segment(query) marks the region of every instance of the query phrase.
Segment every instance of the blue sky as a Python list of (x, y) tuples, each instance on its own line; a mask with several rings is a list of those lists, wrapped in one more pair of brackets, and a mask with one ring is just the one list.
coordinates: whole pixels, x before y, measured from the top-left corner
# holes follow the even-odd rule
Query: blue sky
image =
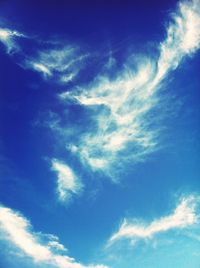
[(0, 104), (0, 267), (43, 268), (47, 267), (68, 268), (157, 268), (183, 267), (198, 268), (200, 264), (200, 171), (199, 167), (200, 155), (199, 141), (200, 129), (199, 87), (200, 83), (200, 4), (199, 0), (181, 1), (122, 1), (75, 3), (62, 1), (26, 2), (16, 0), (0, 2), (0, 77), (1, 81)]

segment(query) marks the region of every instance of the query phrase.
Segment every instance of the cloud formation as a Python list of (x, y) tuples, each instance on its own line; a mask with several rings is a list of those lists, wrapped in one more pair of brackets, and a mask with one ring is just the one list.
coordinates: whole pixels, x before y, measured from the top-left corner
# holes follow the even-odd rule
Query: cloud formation
[[(31, 36), (27, 37), (27, 36), (15, 30), (11, 30), (7, 28), (0, 28), (0, 40), (6, 48), (8, 54), (17, 54), (21, 60), (18, 62), (23, 68), (32, 70), (40, 73), (46, 79), (53, 78), (55, 82), (63, 83), (65, 84), (74, 80), (84, 65), (84, 61), (89, 55), (81, 52), (78, 46), (73, 45), (62, 45), (66, 42), (64, 40), (50, 41), (39, 40), (41, 39)], [(21, 38), (21, 37), (25, 38), (26, 37), (29, 42), (26, 48), (25, 44), (18, 42), (17, 38)], [(36, 48), (31, 51), (27, 50), (30, 45)], [(44, 44), (48, 48), (44, 49)]]
[[(166, 78), (172, 70), (176, 69), (185, 57), (193, 55), (200, 47), (200, 0), (193, 0), (191, 1), (181, 1), (178, 5), (177, 10), (171, 15), (171, 19), (166, 30), (166, 38), (158, 46), (158, 56), (153, 57), (143, 56), (138, 57), (134, 56), (130, 56), (122, 69), (117, 71), (115, 75), (111, 77), (107, 74), (100, 74), (90, 83), (85, 86), (81, 85), (77, 86), (72, 90), (63, 93), (59, 95), (60, 99), (67, 102), (71, 101), (88, 109), (93, 127), (85, 128), (73, 144), (71, 145), (72, 153), (76, 152), (83, 163), (88, 165), (94, 170), (101, 170), (109, 175), (113, 178), (112, 174), (114, 170), (121, 166), (127, 161), (134, 163), (145, 160), (148, 155), (158, 149), (160, 140), (160, 127), (155, 123), (157, 118), (156, 111), (160, 104), (160, 91)], [(21, 65), (26, 68), (39, 72), (44, 78), (61, 83), (67, 83), (75, 79), (83, 66), (84, 59), (89, 55), (86, 53), (81, 53), (79, 48), (73, 45), (63, 45), (63, 42), (49, 42), (44, 42), (47, 48), (37, 45), (34, 55), (29, 55), (22, 50), (24, 62)], [(0, 29), (0, 39), (10, 50), (15, 44), (14, 37), (24, 36), (18, 32), (5, 29)], [(77, 129), (78, 127), (72, 123), (70, 129)], [(65, 134), (65, 129), (60, 126), (61, 131)], [(116, 63), (112, 55), (112, 64)]]
[(38, 72), (42, 74), (44, 78), (48, 78), (52, 77), (59, 82), (66, 83), (72, 81), (77, 75), (82, 67), (84, 59), (89, 55), (80, 55), (77, 47), (67, 46), (63, 46), (57, 43), (52, 46), (54, 47), (44, 50), (38, 51), (34, 57), (27, 58), (25, 62), (25, 66)]
[[(9, 208), (7, 208), (1, 205), (0, 208), (0, 239), (7, 241), (10, 245), (15, 246), (17, 250), (24, 254), (24, 256), (30, 257), (35, 262), (39, 264), (48, 264), (48, 267), (69, 268), (107, 268), (103, 265), (92, 265), (86, 266), (81, 264), (77, 262), (72, 258), (62, 254), (54, 252), (55, 250), (55, 246), (57, 247), (57, 251), (61, 251), (65, 250), (64, 246), (59, 243), (58, 239), (51, 235), (51, 236), (47, 235), (50, 239), (49, 243), (42, 242), (42, 238), (43, 238), (41, 233), (36, 233), (32, 231), (32, 227), (29, 221), (19, 213)], [(9, 254), (9, 251), (6, 253)]]
[(159, 99), (158, 94), (164, 80), (170, 72), (178, 67), (184, 57), (192, 55), (200, 46), (200, 4), (199, 0), (179, 2), (177, 10), (172, 16), (171, 22), (168, 24), (166, 39), (159, 46), (159, 55), (157, 59), (155, 58), (142, 57), (138, 60), (130, 57), (125, 65), (124, 69), (117, 73), (114, 79), (106, 75), (99, 75), (89, 86), (83, 87), (79, 87), (73, 91), (60, 94), (60, 99), (75, 102), (79, 105), (87, 107), (91, 112), (91, 116), (94, 127), (82, 135), (78, 144), (74, 144), (72, 148), (76, 147), (82, 161), (94, 169), (99, 169), (109, 173), (110, 169), (127, 160), (134, 162), (144, 160), (148, 154), (156, 150), (159, 139), (159, 129), (152, 126), (154, 122), (152, 114), (154, 109), (159, 105)]
[(148, 239), (152, 238), (157, 234), (170, 231), (170, 230), (187, 228), (197, 223), (199, 218), (197, 211), (197, 207), (199, 204), (199, 198), (191, 195), (191, 196), (183, 198), (182, 199), (173, 212), (173, 213), (167, 216), (157, 219), (152, 222), (148, 224), (144, 222), (136, 220), (129, 220), (125, 219), (117, 232), (113, 234), (109, 241), (109, 244), (115, 243), (117, 240), (124, 239), (128, 239), (136, 241), (140, 239)]
[(0, 40), (5, 46), (7, 50), (7, 53), (10, 53), (18, 49), (17, 43), (16, 43), (15, 39), (21, 37), (25, 37), (24, 34), (17, 32), (19, 31), (12, 30), (5, 28), (0, 28)]
[(69, 202), (73, 195), (78, 195), (80, 194), (83, 187), (81, 182), (69, 166), (61, 162), (56, 159), (53, 159), (52, 162), (52, 168), (57, 174), (57, 189), (58, 197), (61, 202)]

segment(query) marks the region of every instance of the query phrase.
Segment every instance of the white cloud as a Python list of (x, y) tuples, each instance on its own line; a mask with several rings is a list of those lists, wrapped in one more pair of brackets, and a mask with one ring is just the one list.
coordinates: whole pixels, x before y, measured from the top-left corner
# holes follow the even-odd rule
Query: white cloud
[(129, 239), (133, 241), (136, 241), (140, 239), (146, 239), (153, 238), (156, 234), (166, 232), (175, 229), (182, 229), (193, 225), (197, 223), (199, 219), (197, 212), (197, 206), (199, 202), (199, 198), (191, 195), (191, 196), (183, 198), (182, 199), (175, 209), (173, 213), (167, 216), (157, 219), (152, 222), (148, 224), (144, 222), (138, 221), (136, 219), (132, 221), (125, 219), (117, 232), (112, 235), (109, 242), (111, 244), (115, 242), (120, 239)]
[[(16, 52), (21, 56), (22, 60), (19, 64), (24, 68), (31, 69), (38, 72), (42, 74), (45, 79), (52, 77), (54, 78), (54, 81), (62, 83), (67, 83), (74, 80), (84, 65), (84, 61), (88, 56), (88, 54), (83, 54), (77, 46), (68, 45), (68, 46), (63, 45), (63, 41), (59, 40), (55, 42), (49, 41), (44, 41), (38, 40), (34, 37), (29, 38), (33, 45), (37, 45), (34, 50), (36, 52), (32, 54), (26, 53), (26, 47), (15, 40), (20, 37), (27, 37), (27, 36), (17, 31), (15, 31), (5, 28), (0, 28), (0, 41), (4, 44), (7, 49), (7, 53)], [(47, 48), (45, 50), (42, 46), (46, 44)]]
[(32, 66), (34, 70), (35, 68), (35, 70), (40, 72), (43, 73), (44, 76), (51, 76), (52, 74), (50, 70), (44, 65), (40, 63), (33, 63)]
[(160, 57), (157, 64), (158, 68), (156, 76), (154, 80), (154, 84), (158, 83), (171, 69), (175, 69), (179, 65), (181, 61), (184, 56), (193, 54), (200, 46), (200, 0), (193, 0), (191, 1), (186, 1), (180, 2), (178, 8), (178, 12), (173, 14), (173, 22), (169, 24), (167, 31), (167, 37), (165, 41), (161, 43), (160, 48)]
[[(122, 70), (117, 72), (114, 78), (110, 79), (108, 75), (98, 75), (91, 84), (84, 87), (78, 87), (77, 89), (61, 94), (59, 98), (78, 102), (81, 105), (90, 109), (92, 121), (94, 127), (81, 134), (80, 138), (74, 146), (79, 149), (76, 150), (83, 162), (89, 164), (93, 169), (102, 170), (109, 175), (120, 165), (125, 161), (129, 161), (133, 163), (145, 160), (147, 156), (158, 148), (160, 133), (159, 127), (154, 125), (154, 118), (158, 116), (150, 114), (159, 106), (159, 90), (162, 86), (164, 80), (171, 71), (177, 68), (183, 58), (188, 55), (192, 55), (200, 47), (200, 0), (194, 0), (190, 1), (183, 1), (179, 3), (177, 10), (173, 13), (171, 21), (166, 30), (166, 37), (164, 41), (160, 43), (159, 48), (160, 54), (158, 58), (135, 57), (129, 57)], [(37, 50), (35, 56), (31, 57), (25, 55), (25, 67), (30, 68), (40, 73), (46, 78), (51, 78), (62, 83), (66, 83), (75, 79), (83, 65), (83, 61), (88, 55), (82, 55), (77, 47), (71, 46), (64, 46), (59, 42), (54, 44), (49, 42), (49, 48), (45, 49)], [(18, 32), (5, 29), (0, 29), (0, 40), (9, 46), (14, 45), (13, 37), (23, 36)], [(113, 55), (111, 55), (113, 63)]]
[(26, 37), (23, 34), (16, 31), (11, 30), (6, 28), (0, 28), (0, 40), (6, 47), (8, 53), (12, 52), (12, 51), (17, 49), (17, 45), (15, 41), (15, 38), (18, 37)]
[(73, 92), (73, 96), (68, 93), (64, 93), (60, 95), (61, 99), (66, 99), (73, 98), (81, 104), (90, 108), (92, 113), (93, 113), (93, 106), (100, 106), (101, 108), (97, 114), (92, 114), (95, 121), (94, 128), (91, 133), (87, 133), (81, 138), (78, 152), (80, 152), (82, 159), (88, 163), (94, 168), (105, 169), (116, 160), (120, 152), (127, 149), (127, 145), (132, 151), (132, 155), (135, 160), (139, 158), (142, 155), (152, 150), (157, 142), (154, 133), (148, 128), (148, 122), (144, 120), (144, 117), (156, 103), (156, 97), (153, 96), (149, 97), (147, 86), (151, 79), (155, 68), (154, 64), (149, 60), (144, 60), (143, 65), (138, 67), (138, 71), (136, 72), (125, 70), (116, 80), (112, 81), (104, 77), (99, 77), (95, 83), (96, 87), (77, 94)]
[[(21, 252), (26, 256), (32, 258), (36, 263), (41, 264), (47, 264), (51, 267), (66, 268), (66, 267), (71, 268), (107, 268), (103, 265), (92, 265), (86, 266), (81, 264), (77, 262), (72, 258), (65, 255), (56, 254), (53, 250), (52, 243), (56, 244), (57, 246), (62, 247), (57, 240), (53, 240), (53, 235), (50, 241), (51, 246), (42, 242), (42, 234), (33, 232), (30, 222), (19, 213), (3, 206), (0, 206), (0, 234), (1, 234), (0, 238), (14, 246)], [(6, 253), (9, 254), (9, 252)]]
[(58, 251), (66, 251), (68, 250), (64, 247), (65, 246), (61, 244), (57, 241), (53, 240), (54, 241), (50, 241), (48, 244), (49, 247), (53, 249), (56, 249)]
[[(158, 93), (163, 81), (171, 70), (175, 69), (180, 63), (182, 58), (195, 52), (200, 47), (200, 19), (199, 0), (194, 0), (190, 2), (181, 2), (170, 23), (167, 29), (167, 37), (160, 45), (160, 55), (157, 60), (143, 57), (138, 60), (137, 69), (134, 65), (135, 61), (132, 57), (121, 72), (117, 73), (115, 79), (111, 79), (105, 75), (97, 77), (89, 87), (83, 88), (79, 88), (70, 92), (63, 93), (59, 96), (63, 100), (73, 100), (90, 109), (94, 127), (92, 130), (82, 135), (77, 146), (81, 159), (95, 169), (101, 169), (108, 172), (112, 166), (116, 167), (119, 157), (121, 164), (123, 160), (128, 160), (134, 162), (144, 160), (147, 155), (156, 149), (159, 141), (159, 129), (152, 127), (153, 120), (150, 114), (159, 104)], [(133, 64), (129, 63), (133, 60)]]
[(75, 174), (69, 166), (55, 159), (53, 159), (52, 162), (52, 169), (57, 172), (57, 191), (59, 198), (60, 201), (65, 202), (70, 200), (72, 196), (72, 195), (76, 195), (80, 194), (81, 191), (83, 186), (82, 185), (82, 184)]
[(37, 55), (31, 59), (27, 59), (25, 63), (25, 66), (41, 73), (46, 78), (53, 76), (58, 81), (62, 83), (66, 83), (73, 80), (75, 78), (82, 67), (82, 63), (86, 56), (88, 55), (79, 55), (78, 49), (76, 47), (66, 46), (62, 46), (58, 47), (56, 44), (55, 48), (38, 51)]

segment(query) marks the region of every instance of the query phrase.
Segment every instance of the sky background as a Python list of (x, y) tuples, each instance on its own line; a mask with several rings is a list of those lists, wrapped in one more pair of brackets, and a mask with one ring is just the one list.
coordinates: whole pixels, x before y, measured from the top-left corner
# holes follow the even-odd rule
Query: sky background
[(200, 105), (200, 75), (200, 4), (199, 0), (187, 1), (116, 1), (90, 3), (56, 1), (29, 1), (0, 1), (0, 267), (43, 268), (47, 267), (68, 268), (157, 268), (169, 268), (173, 267), (200, 268), (200, 171), (199, 167), (200, 157)]

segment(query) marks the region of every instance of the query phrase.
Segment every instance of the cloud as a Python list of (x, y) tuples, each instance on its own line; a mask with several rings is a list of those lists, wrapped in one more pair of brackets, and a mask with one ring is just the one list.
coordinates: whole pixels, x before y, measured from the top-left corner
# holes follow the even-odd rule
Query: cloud
[(77, 47), (67, 46), (63, 46), (57, 43), (56, 43), (53, 48), (49, 48), (45, 49), (39, 50), (35, 56), (26, 59), (25, 63), (25, 67), (36, 71), (42, 74), (46, 78), (54, 77), (55, 80), (61, 83), (66, 83), (71, 81), (77, 76), (79, 72), (82, 67), (84, 59), (89, 55), (80, 55)]
[(99, 106), (99, 110), (94, 114), (92, 114), (92, 118), (95, 121), (93, 131), (82, 136), (79, 146), (79, 151), (83, 160), (90, 164), (94, 168), (106, 169), (109, 164), (115, 162), (118, 157), (120, 152), (127, 149), (127, 145), (132, 149), (136, 158), (153, 148), (156, 142), (153, 136), (153, 132), (148, 131), (148, 125), (146, 121), (143, 121), (143, 117), (152, 107), (156, 101), (156, 97), (149, 98), (143, 89), (150, 79), (153, 73), (154, 66), (152, 64), (150, 60), (144, 60), (143, 66), (140, 66), (135, 74), (129, 70), (129, 72), (125, 71), (114, 81), (110, 81), (104, 77), (99, 77), (96, 83), (96, 87), (85, 91), (83, 89), (79, 95), (73, 92), (73, 96), (68, 92), (60, 95), (61, 99), (65, 99), (74, 98), (80, 105), (84, 105), (91, 109), (91, 113), (96, 112), (95, 107)]
[(49, 247), (58, 251), (66, 251), (68, 250), (64, 247), (65, 246), (61, 244), (56, 240), (58, 239), (54, 240), (56, 239), (53, 240), (48, 243), (48, 247)]
[(178, 7), (178, 11), (172, 15), (173, 22), (170, 23), (167, 29), (167, 37), (165, 41), (161, 43), (160, 48), (160, 56), (157, 64), (158, 68), (157, 69), (157, 73), (153, 85), (157, 83), (165, 77), (170, 70), (177, 68), (181, 61), (184, 56), (191, 55), (199, 49), (200, 45), (200, 0), (193, 0), (191, 1), (184, 1), (179, 3)]
[(44, 65), (40, 63), (31, 63), (32, 66), (34, 70), (35, 70), (42, 73), (45, 77), (50, 76), (52, 75), (51, 70), (50, 72), (49, 68)]
[(18, 47), (15, 41), (15, 39), (21, 37), (25, 37), (24, 34), (17, 32), (19, 31), (12, 30), (5, 28), (0, 28), (0, 40), (5, 46), (7, 50), (7, 54), (8, 53), (12, 52), (18, 49)]
[[(60, 248), (65, 249), (57, 240), (58, 240), (55, 236), (51, 236), (49, 243), (42, 242), (44, 236), (40, 233), (36, 233), (32, 231), (32, 227), (30, 223), (24, 216), (17, 212), (9, 208), (0, 205), (0, 240), (7, 241), (10, 245), (15, 246), (17, 250), (24, 254), (24, 256), (30, 257), (35, 262), (39, 264), (48, 264), (48, 267), (69, 268), (107, 268), (103, 265), (92, 265), (86, 266), (81, 264), (77, 262), (72, 258), (65, 255), (62, 255), (54, 252), (53, 246), (57, 245), (56, 246)], [(6, 253), (9, 254), (9, 252)]]
[[(178, 67), (184, 57), (193, 55), (200, 46), (200, 0), (193, 0), (191, 1), (183, 1), (179, 3), (176, 11), (171, 15), (171, 19), (166, 30), (166, 36), (163, 42), (158, 45), (159, 56), (129, 56), (128, 60), (124, 63), (123, 67), (110, 77), (109, 74), (109, 66), (105, 66), (103, 74), (98, 74), (91, 83), (86, 85), (80, 85), (69, 91), (63, 93), (59, 95), (60, 99), (64, 102), (74, 102), (78, 105), (84, 106), (89, 112), (89, 118), (93, 127), (85, 128), (77, 139), (71, 147), (76, 149), (77, 154), (83, 163), (88, 165), (94, 170), (100, 170), (114, 178), (113, 174), (117, 169), (116, 175), (125, 162), (135, 163), (146, 160), (148, 156), (159, 148), (160, 140), (160, 132), (161, 128), (159, 124), (160, 115), (158, 111), (162, 102), (160, 101), (161, 95), (161, 89), (170, 72)], [(74, 80), (84, 65), (83, 62), (88, 57), (88, 53), (82, 53), (78, 47), (73, 45), (63, 45), (63, 42), (45, 42), (46, 49), (41, 45), (39, 50), (38, 45), (34, 55), (23, 54), (24, 62), (21, 66), (41, 73), (44, 78), (61, 83), (67, 83)], [(8, 43), (15, 37), (22, 36), (18, 32), (2, 29), (0, 32), (1, 39)], [(112, 67), (115, 61), (114, 57), (112, 54), (110, 58)], [(74, 124), (74, 129), (79, 128)], [(73, 122), (70, 127), (73, 129)]]
[(52, 168), (57, 174), (57, 190), (58, 196), (60, 201), (65, 202), (69, 201), (72, 197), (74, 195), (78, 195), (80, 194), (83, 187), (82, 184), (75, 174), (69, 166), (61, 162), (56, 159), (53, 159), (52, 162)]
[(168, 231), (176, 229), (181, 229), (186, 228), (195, 224), (199, 221), (199, 217), (197, 213), (197, 207), (199, 204), (200, 199), (192, 195), (191, 196), (182, 198), (172, 214), (155, 220), (148, 224), (144, 222), (136, 220), (129, 220), (125, 219), (117, 232), (113, 234), (109, 241), (110, 245), (121, 239), (129, 239), (132, 241), (136, 241), (140, 239), (149, 239), (160, 233), (168, 232)]
[(176, 69), (186, 55), (191, 55), (200, 47), (200, 19), (199, 0), (194, 0), (190, 2), (180, 2), (176, 12), (172, 14), (172, 18), (167, 28), (167, 34), (165, 39), (159, 46), (159, 57), (150, 58), (144, 56), (138, 57), (130, 56), (126, 63), (124, 68), (116, 73), (115, 77), (111, 79), (107, 74), (98, 75), (90, 85), (85, 87), (79, 87), (72, 91), (60, 94), (60, 99), (74, 102), (78, 105), (85, 106), (90, 111), (93, 128), (83, 134), (80, 139), (78, 144), (75, 145), (82, 161), (94, 169), (99, 170), (109, 173), (113, 171), (119, 163), (122, 165), (123, 161), (137, 162), (142, 161), (151, 153), (157, 149), (159, 142), (160, 130), (156, 125), (154, 119), (156, 116), (154, 110), (159, 107), (159, 99), (160, 89), (163, 85), (164, 80), (172, 70)]
[[(55, 82), (63, 83), (67, 83), (74, 80), (77, 76), (80, 70), (83, 68), (85, 59), (88, 57), (88, 53), (82, 53), (78, 47), (74, 45), (63, 45), (64, 40), (50, 41), (46, 41), (42, 40), (38, 37), (32, 36), (28, 38), (29, 43), (22, 43), (18, 42), (17, 38), (23, 37), (27, 37), (27, 36), (17, 31), (11, 30), (7, 28), (0, 28), (0, 40), (6, 47), (8, 53), (14, 52), (19, 56), (20, 60), (19, 65), (24, 68), (33, 70), (42, 74), (45, 79), (53, 78)], [(30, 45), (34, 47), (29, 49)]]

